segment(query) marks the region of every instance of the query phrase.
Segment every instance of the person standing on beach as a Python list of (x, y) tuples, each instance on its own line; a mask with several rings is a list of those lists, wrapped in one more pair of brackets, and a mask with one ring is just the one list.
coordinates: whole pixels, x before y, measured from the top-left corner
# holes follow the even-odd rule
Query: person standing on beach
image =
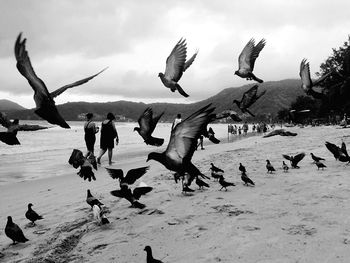
[(84, 125), (84, 133), (85, 133), (84, 137), (87, 149), (87, 153), (86, 156), (89, 156), (90, 154), (94, 155), (94, 147), (96, 139), (96, 138), (95, 134), (98, 133), (99, 129), (92, 120), (93, 118), (93, 114), (91, 113), (87, 113), (86, 116), (86, 121)]
[(173, 130), (176, 126), (178, 124), (182, 121), (181, 116), (181, 114), (177, 114), (177, 116), (173, 122), (172, 125), (171, 130)]
[(109, 165), (113, 164), (112, 163), (112, 159), (114, 144), (114, 138), (117, 146), (119, 143), (119, 139), (117, 131), (114, 123), (115, 117), (112, 112), (107, 114), (107, 119), (103, 121), (101, 125), (100, 146), (101, 149), (100, 154), (97, 159), (97, 163), (100, 164), (101, 157), (102, 157), (108, 149), (108, 153)]
[(247, 135), (248, 127), (248, 125), (246, 121), (243, 125), (243, 130), (245, 137)]

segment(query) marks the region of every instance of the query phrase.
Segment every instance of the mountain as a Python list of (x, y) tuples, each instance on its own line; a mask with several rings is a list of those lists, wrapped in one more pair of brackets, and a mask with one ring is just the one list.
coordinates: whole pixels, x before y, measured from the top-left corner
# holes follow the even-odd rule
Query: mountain
[(21, 110), (24, 110), (27, 109), (18, 104), (9, 100), (4, 99), (0, 99), (0, 112), (5, 112)]
[[(103, 119), (109, 111), (117, 115), (124, 116), (129, 119), (137, 120), (146, 107), (151, 107), (156, 114), (165, 111), (162, 121), (172, 121), (177, 113), (181, 113), (183, 117), (187, 116), (202, 107), (210, 103), (216, 107), (216, 112), (220, 112), (227, 109), (232, 109), (236, 111), (240, 114), (240, 110), (231, 102), (235, 99), (240, 100), (244, 92), (254, 85), (255, 83), (250, 84), (235, 88), (231, 87), (223, 90), (217, 94), (207, 99), (197, 102), (189, 104), (161, 103), (153, 103), (147, 104), (140, 102), (121, 101), (100, 103), (76, 102), (70, 102), (63, 104), (57, 106), (58, 110), (66, 120), (80, 120), (84, 113), (90, 112), (94, 113), (96, 120)], [(288, 108), (293, 101), (299, 96), (305, 94), (300, 87), (300, 80), (291, 79), (267, 82), (259, 84), (258, 94), (266, 89), (266, 94), (259, 99), (250, 109), (256, 116), (267, 115), (276, 116), (278, 111), (284, 108)], [(22, 110), (10, 113), (11, 118), (28, 119), (40, 119), (33, 112), (33, 110)]]

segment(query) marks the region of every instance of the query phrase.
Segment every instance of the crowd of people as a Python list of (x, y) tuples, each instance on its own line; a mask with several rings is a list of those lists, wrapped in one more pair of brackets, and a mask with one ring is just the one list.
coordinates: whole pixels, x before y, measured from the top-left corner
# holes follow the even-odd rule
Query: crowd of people
[[(246, 122), (242, 125), (238, 125), (228, 124), (228, 134), (237, 135), (247, 135), (248, 131), (249, 131), (249, 127), (247, 122)], [(271, 124), (269, 128), (269, 126), (268, 124), (261, 122), (263, 123), (252, 124), (251, 128), (251, 132), (262, 133), (266, 133), (270, 128), (272, 129), (274, 129), (274, 124)]]

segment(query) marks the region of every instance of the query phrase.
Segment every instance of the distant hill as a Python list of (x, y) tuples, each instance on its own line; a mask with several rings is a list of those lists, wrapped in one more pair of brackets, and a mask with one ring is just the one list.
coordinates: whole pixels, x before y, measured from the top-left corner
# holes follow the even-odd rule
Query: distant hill
[[(137, 120), (146, 107), (151, 107), (155, 113), (159, 113), (165, 110), (165, 113), (161, 120), (166, 121), (172, 121), (177, 113), (181, 113), (183, 116), (187, 116), (194, 111), (210, 103), (216, 107), (216, 112), (220, 112), (227, 109), (233, 109), (240, 113), (237, 107), (232, 103), (233, 99), (240, 99), (245, 91), (252, 87), (255, 83), (235, 88), (228, 88), (209, 98), (195, 103), (187, 104), (163, 103), (153, 103), (147, 104), (140, 102), (121, 101), (101, 103), (75, 102), (71, 102), (63, 104), (57, 106), (60, 112), (66, 120), (79, 120), (79, 116), (83, 116), (84, 113), (93, 112), (97, 120), (105, 117), (106, 113), (112, 112), (118, 115), (124, 116), (129, 119)], [(291, 79), (286, 80), (266, 82), (259, 85), (258, 93), (267, 90), (266, 94), (262, 97), (251, 107), (251, 111), (257, 115), (267, 115), (276, 116), (278, 111), (284, 108), (288, 108), (293, 101), (299, 96), (303, 94), (300, 84), (300, 80)], [(22, 119), (40, 119), (33, 112), (33, 110), (22, 110), (11, 113), (11, 117)]]
[(24, 110), (27, 109), (18, 104), (9, 100), (4, 99), (0, 99), (0, 112), (5, 112), (21, 110)]

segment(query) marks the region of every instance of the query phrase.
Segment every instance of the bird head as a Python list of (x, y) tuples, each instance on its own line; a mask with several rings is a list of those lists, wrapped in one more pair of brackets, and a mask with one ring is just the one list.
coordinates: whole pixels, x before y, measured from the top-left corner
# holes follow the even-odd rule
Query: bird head
[(13, 217), (9, 216), (6, 218), (8, 219), (8, 223), (13, 223), (12, 218)]
[(235, 71), (234, 75), (235, 73), (235, 75), (239, 75), (239, 71), (237, 71), (239, 70)]
[(164, 77), (164, 74), (160, 72), (158, 75), (158, 77)]
[(134, 131), (133, 129), (134, 133), (136, 131), (138, 131), (139, 133), (140, 129), (139, 127), (134, 127)]
[(90, 197), (92, 196), (90, 190), (88, 188), (87, 192), (87, 196)]
[(148, 162), (149, 160), (153, 160), (160, 161), (161, 159), (161, 155), (160, 153), (152, 152), (150, 154), (149, 152), (146, 162)]
[(268, 163), (271, 161), (267, 160), (265, 161)]
[(233, 104), (236, 104), (238, 107), (240, 105), (240, 101), (236, 100), (233, 100)]
[(28, 206), (29, 210), (33, 205), (32, 203), (29, 203)]
[(151, 247), (149, 246), (145, 246), (144, 251), (149, 252), (147, 251), (151, 251)]

